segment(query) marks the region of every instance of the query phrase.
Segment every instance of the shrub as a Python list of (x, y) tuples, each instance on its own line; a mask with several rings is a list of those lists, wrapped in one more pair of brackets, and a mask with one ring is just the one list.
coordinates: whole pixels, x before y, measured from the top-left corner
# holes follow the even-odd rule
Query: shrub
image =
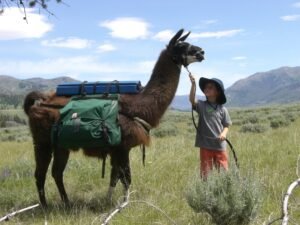
[(249, 124), (245, 124), (241, 127), (240, 132), (247, 133), (245, 132), (258, 133), (262, 133), (266, 131), (267, 131), (268, 127), (267, 129), (266, 125), (259, 124), (255, 124), (247, 123)]
[(273, 118), (270, 122), (270, 126), (273, 128), (277, 128), (286, 126), (290, 125), (291, 121), (291, 120), (288, 119), (283, 117), (284, 116), (281, 116)]
[(164, 123), (163, 123), (157, 128), (152, 131), (152, 135), (156, 137), (162, 138), (168, 136), (176, 136), (178, 134), (178, 130), (176, 126), (172, 123), (166, 122)]
[(293, 113), (287, 113), (285, 116), (286, 119), (292, 122), (294, 122), (296, 119), (296, 115)]
[(259, 122), (259, 119), (257, 115), (256, 114), (252, 114), (248, 116), (249, 117), (245, 119), (245, 123), (250, 123), (255, 124)]
[(218, 225), (248, 225), (256, 216), (261, 202), (260, 197), (260, 185), (253, 174), (242, 177), (236, 168), (233, 167), (228, 171), (221, 170), (219, 173), (216, 169), (211, 172), (205, 181), (199, 178), (197, 179), (194, 178), (189, 184), (186, 195), (187, 202), (194, 211), (198, 213), (206, 213), (210, 215), (213, 222)]

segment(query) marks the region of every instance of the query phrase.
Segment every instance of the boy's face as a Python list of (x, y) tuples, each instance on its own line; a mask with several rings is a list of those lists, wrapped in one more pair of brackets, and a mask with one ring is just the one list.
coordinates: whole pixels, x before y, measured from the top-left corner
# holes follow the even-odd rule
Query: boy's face
[(211, 82), (209, 82), (205, 85), (204, 89), (204, 93), (206, 97), (210, 97), (214, 98), (218, 97), (219, 93), (219, 92), (215, 83)]

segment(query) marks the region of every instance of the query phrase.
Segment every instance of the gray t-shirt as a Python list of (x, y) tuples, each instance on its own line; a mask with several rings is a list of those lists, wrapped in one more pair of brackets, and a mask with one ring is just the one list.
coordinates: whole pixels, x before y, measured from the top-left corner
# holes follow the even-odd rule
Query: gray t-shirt
[(215, 150), (226, 150), (226, 141), (220, 141), (218, 138), (224, 128), (230, 126), (232, 123), (227, 109), (223, 105), (213, 104), (206, 101), (198, 100), (196, 107), (196, 111), (198, 112), (199, 117), (198, 128), (195, 145), (197, 147)]

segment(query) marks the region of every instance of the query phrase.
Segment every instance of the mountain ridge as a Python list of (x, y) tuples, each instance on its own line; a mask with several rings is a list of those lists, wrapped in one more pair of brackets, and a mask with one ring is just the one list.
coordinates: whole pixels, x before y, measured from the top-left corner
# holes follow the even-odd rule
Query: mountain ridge
[[(226, 107), (253, 107), (270, 105), (279, 104), (284, 104), (291, 103), (300, 102), (300, 66), (294, 67), (283, 66), (279, 68), (268, 71), (255, 73), (245, 78), (241, 79), (237, 81), (231, 86), (225, 90), (227, 100)], [(170, 107), (181, 110), (190, 110), (189, 95), (183, 96), (175, 96), (175, 97)], [(185, 98), (185, 102), (181, 100)]]
[[(262, 106), (274, 104), (283, 104), (287, 103), (300, 102), (300, 66), (292, 67), (286, 66), (264, 72), (258, 72), (237, 81), (231, 86), (225, 90), (226, 95), (228, 100), (226, 104), (227, 107), (249, 107)], [(44, 91), (55, 90), (57, 85), (66, 82), (79, 81), (66, 76), (47, 79), (37, 77), (26, 79), (18, 79), (12, 76), (4, 75), (0, 75), (0, 104), (11, 104), (13, 101), (13, 105), (21, 104), (22, 100), (27, 93), (31, 91)], [(182, 110), (190, 110), (189, 95), (176, 95), (170, 106), (171, 109)], [(204, 99), (204, 97), (199, 95), (197, 99)]]
[(268, 104), (275, 104), (295, 102), (300, 101), (300, 67), (288, 67), (286, 66), (264, 72), (259, 72), (249, 76), (246, 78), (236, 81), (233, 85), (226, 89), (226, 93), (228, 100), (228, 106), (237, 106), (241, 107), (248, 106), (256, 106)]

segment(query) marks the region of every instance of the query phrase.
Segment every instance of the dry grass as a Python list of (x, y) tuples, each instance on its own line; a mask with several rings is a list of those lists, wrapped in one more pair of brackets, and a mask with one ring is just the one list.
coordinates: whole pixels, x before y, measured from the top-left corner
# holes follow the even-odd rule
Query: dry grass
[[(178, 132), (175, 136), (153, 137), (151, 148), (147, 148), (146, 167), (142, 167), (142, 156), (139, 148), (132, 149), (130, 157), (131, 161), (133, 180), (131, 190), (135, 192), (131, 195), (131, 200), (144, 201), (152, 203), (161, 209), (179, 225), (205, 225), (212, 224), (209, 217), (204, 214), (197, 214), (189, 206), (185, 198), (185, 194), (189, 181), (198, 171), (198, 151), (194, 146), (194, 131), (190, 122), (191, 118), (189, 113), (178, 113), (170, 112), (165, 116), (164, 123), (171, 123), (176, 125)], [(241, 168), (241, 174), (247, 174), (248, 169), (254, 170), (261, 179), (263, 188), (261, 209), (257, 218), (249, 224), (255, 225), (264, 223), (271, 213), (275, 217), (280, 215), (280, 210), (282, 194), (288, 186), (296, 177), (296, 163), (300, 148), (300, 120), (298, 118), (288, 126), (275, 129), (270, 129), (262, 134), (254, 133), (239, 133), (240, 126), (233, 126), (230, 130), (229, 138), (234, 145), (237, 152)], [(48, 174), (46, 186), (47, 197), (50, 204), (49, 210), (45, 211), (39, 208), (12, 218), (7, 224), (44, 224), (46, 220), (48, 224), (101, 224), (101, 216), (114, 208), (105, 199), (106, 192), (109, 184), (109, 162), (107, 166), (107, 173), (105, 179), (101, 179), (101, 164), (98, 160), (84, 157), (80, 152), (71, 155), (65, 174), (65, 182), (67, 191), (72, 202), (72, 206), (68, 209), (63, 207), (59, 198), (57, 190), (50, 175)], [(25, 142), (0, 142), (0, 149), (1, 160), (0, 167), (0, 217), (16, 209), (35, 204), (38, 200), (33, 177), (34, 168), (33, 153), (31, 141)], [(171, 224), (169, 220), (159, 212), (145, 204), (133, 203), (113, 218), (111, 225), (126, 225)], [(122, 187), (118, 184), (113, 203), (117, 204), (118, 200), (122, 195)]]

